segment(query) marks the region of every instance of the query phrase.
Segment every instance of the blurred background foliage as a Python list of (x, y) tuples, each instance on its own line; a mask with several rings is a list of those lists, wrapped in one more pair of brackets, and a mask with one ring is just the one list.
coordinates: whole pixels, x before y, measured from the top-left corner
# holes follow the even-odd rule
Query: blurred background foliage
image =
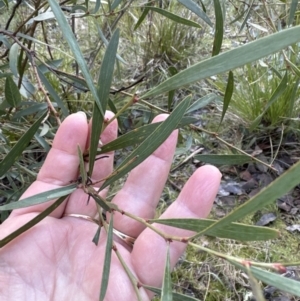
[[(92, 78), (96, 86), (105, 51), (114, 31), (119, 28), (120, 36), (114, 75), (108, 100), (108, 108), (118, 114), (120, 136), (149, 123), (158, 113), (170, 113), (186, 96), (191, 95), (192, 102), (180, 127), (179, 143), (168, 183), (161, 198), (158, 213), (162, 212), (176, 197), (183, 184), (196, 168), (206, 162), (215, 163), (216, 158), (211, 156), (201, 157), (196, 154), (234, 155), (231, 162), (228, 157), (218, 157), (217, 165), (227, 166), (222, 170), (226, 177), (237, 173), (236, 168), (254, 160), (259, 159), (277, 176), (297, 161), (299, 140), (299, 40), (274, 54), (262, 55), (259, 59), (241, 64), (236, 68), (223, 68), (226, 72), (232, 69), (232, 78), (225, 72), (214, 72), (215, 65), (211, 64), (212, 75), (172, 89), (165, 93), (144, 98), (139, 96), (152, 91), (162, 83), (197, 63), (270, 35), (300, 25), (298, 1), (279, 0), (245, 1), (189, 0), (125, 1), (71, 1), (65, 0), (58, 3), (72, 29)], [(44, 160), (60, 122), (68, 115), (81, 110), (86, 112), (89, 117), (93, 115), (94, 101), (85, 77), (78, 65), (64, 35), (48, 2), (40, 0), (31, 1), (23, 0), (12, 1), (0, 0), (0, 162), (8, 156), (22, 136), (30, 132), (37, 120), (41, 121), (37, 131), (33, 131), (19, 154), (15, 156), (8, 168), (0, 170), (0, 204), (16, 201), (35, 178)], [(227, 265), (217, 268), (220, 263), (189, 249), (181, 266), (172, 274), (177, 290), (206, 300), (229, 300), (246, 300), (247, 279)], [(215, 246), (219, 251), (264, 261), (267, 252), (265, 244), (247, 246), (228, 240), (207, 240), (200, 243)], [(285, 257), (297, 261), (291, 251), (297, 242), (296, 237), (288, 237), (288, 245), (280, 241), (277, 251), (268, 245), (268, 252), (274, 252), (275, 261)], [(116, 167), (135, 146), (129, 146), (116, 151)], [(113, 196), (124, 180), (120, 179), (113, 184), (109, 198)], [(258, 149), (263, 152), (264, 158), (258, 158), (252, 153)], [(8, 216), (8, 212), (1, 211), (1, 222)], [(274, 227), (283, 228), (279, 221)], [(246, 222), (254, 223), (251, 216)], [(131, 103), (134, 97), (138, 98), (137, 102)], [(236, 157), (242, 152), (244, 158)], [(200, 273), (198, 281), (193, 278)], [(229, 277), (231, 284), (224, 281)], [(285, 160), (286, 155), (292, 160)]]

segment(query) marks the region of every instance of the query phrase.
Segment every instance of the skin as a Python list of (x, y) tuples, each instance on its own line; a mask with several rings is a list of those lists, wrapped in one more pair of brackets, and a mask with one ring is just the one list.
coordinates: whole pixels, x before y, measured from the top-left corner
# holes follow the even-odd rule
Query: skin
[[(99, 296), (106, 241), (106, 233), (102, 229), (98, 246), (93, 243), (92, 239), (97, 229), (97, 225), (90, 221), (63, 215), (75, 213), (97, 218), (96, 204), (92, 200), (87, 204), (87, 195), (80, 189), (76, 189), (68, 199), (41, 222), (5, 246), (0, 251), (0, 300), (98, 300)], [(77, 144), (84, 151), (89, 144), (90, 123), (88, 123), (84, 113), (75, 113), (66, 118), (58, 130), (47, 158), (37, 177), (21, 198), (25, 198), (35, 194), (67, 185), (78, 178), (78, 167)], [(176, 145), (178, 132), (174, 131), (164, 143), (148, 158), (131, 172), (125, 184), (113, 200), (121, 209), (144, 218), (153, 218), (158, 201), (168, 176)], [(133, 248), (128, 247), (123, 241), (115, 237), (115, 245), (130, 269), (140, 282), (157, 287), (161, 287), (167, 246), (166, 242), (162, 237), (135, 221), (118, 213), (114, 213), (114, 228), (126, 234), (137, 238)], [(182, 217), (189, 218), (205, 218), (209, 214), (220, 183), (221, 173), (213, 166), (202, 166), (191, 176), (178, 197), (161, 217), (166, 218)], [(108, 288), (105, 299), (109, 301), (118, 300), (128, 301), (137, 300), (133, 287), (114, 252), (113, 251)], [(30, 220), (50, 205), (51, 201), (46, 203), (13, 211), (9, 217), (0, 227), (0, 240)], [(100, 180), (113, 171), (113, 153), (108, 153), (109, 157), (96, 161), (92, 181)], [(174, 241), (170, 245), (170, 257), (173, 268), (186, 247), (184, 243)], [(103, 145), (117, 138), (117, 121), (110, 123), (100, 137)], [(162, 225), (154, 225), (159, 229), (170, 235), (186, 237), (194, 233)], [(150, 300), (152, 296), (150, 292), (140, 287), (141, 300)], [(164, 120), (168, 115), (158, 115), (153, 122)], [(107, 111), (106, 118), (110, 119), (114, 115)], [(107, 191), (102, 191), (100, 195), (105, 196)]]

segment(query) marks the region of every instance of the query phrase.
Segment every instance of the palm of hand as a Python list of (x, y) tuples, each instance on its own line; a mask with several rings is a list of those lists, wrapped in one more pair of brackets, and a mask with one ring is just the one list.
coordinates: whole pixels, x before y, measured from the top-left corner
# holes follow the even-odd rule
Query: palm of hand
[[(81, 189), (77, 189), (73, 194), (41, 222), (5, 246), (0, 251), (0, 300), (98, 300), (99, 296), (106, 244), (106, 232), (102, 229), (97, 247), (92, 241), (98, 226), (89, 221), (64, 215), (81, 214), (94, 218), (98, 218), (98, 211), (94, 201), (87, 202), (87, 196)], [(146, 219), (153, 218), (154, 213), (169, 172), (176, 144), (177, 133), (175, 130), (166, 141), (146, 160), (131, 172), (124, 186), (112, 200), (119, 208)], [(22, 196), (22, 199), (35, 194), (67, 185), (78, 177), (78, 167), (77, 144), (84, 150), (88, 147), (89, 126), (83, 114), (73, 114), (66, 119), (58, 130), (51, 149), (37, 179)], [(167, 246), (164, 238), (135, 221), (115, 211), (114, 216), (114, 228), (136, 239), (133, 250), (117, 238), (114, 242), (121, 256), (135, 278), (140, 282), (151, 286), (160, 287), (162, 282), (166, 251)], [(207, 217), (219, 186), (220, 174), (218, 170), (208, 165), (197, 170), (185, 185), (178, 198), (161, 217), (172, 218), (179, 217), (192, 218)], [(108, 287), (105, 298), (106, 301), (121, 300), (137, 300), (135, 290), (114, 251), (112, 255)], [(0, 238), (4, 238), (47, 208), (53, 201), (13, 211), (10, 216), (0, 227)], [(91, 181), (102, 179), (112, 173), (113, 153), (109, 153), (107, 158), (96, 161)], [(171, 243), (170, 254), (171, 266), (175, 265), (185, 248), (185, 243), (175, 241)], [(101, 135), (101, 142), (107, 143), (117, 137), (117, 123), (112, 121)], [(157, 224), (156, 228), (168, 235), (184, 237), (191, 235), (190, 231), (173, 228)], [(142, 300), (148, 300), (153, 295), (139, 287)], [(162, 121), (166, 116), (159, 115), (155, 121)], [(107, 112), (106, 117), (111, 118), (112, 113)], [(100, 193), (105, 196), (105, 190)]]

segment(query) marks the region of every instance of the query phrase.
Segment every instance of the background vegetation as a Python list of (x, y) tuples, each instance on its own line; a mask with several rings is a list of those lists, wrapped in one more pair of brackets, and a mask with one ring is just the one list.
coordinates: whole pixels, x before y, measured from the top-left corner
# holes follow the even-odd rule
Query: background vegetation
[[(263, 174), (271, 175), (268, 183), (281, 176), (260, 192), (235, 194), (231, 190), (233, 205), (220, 206), (226, 202), (220, 193), (211, 218), (220, 221), (210, 225), (186, 220), (183, 226), (178, 220), (175, 226), (190, 227), (199, 233), (189, 245), (188, 250), (170, 277), (166, 267), (166, 279), (172, 280), (174, 291), (182, 293), (181, 300), (196, 298), (200, 300), (259, 300), (281, 298), (296, 300), (300, 293), (296, 266), (300, 263), (297, 253), (299, 234), (285, 232), (286, 225), (299, 225), (299, 214), (289, 214), (282, 219), (278, 198), (289, 193), (293, 201), (298, 197), (298, 190), (290, 190), (300, 183), (298, 159), (299, 131), (299, 47), (300, 37), (298, 1), (268, 0), (257, 1), (181, 0), (140, 2), (136, 1), (20, 1), (1, 0), (0, 41), (1, 47), (0, 60), (0, 182), (1, 222), (7, 217), (11, 209), (22, 206), (22, 202), (15, 203), (34, 179), (51, 146), (51, 142), (61, 121), (71, 113), (83, 110), (99, 124), (103, 122), (103, 112), (109, 108), (118, 116), (120, 139), (107, 147), (116, 150), (116, 170), (123, 171), (112, 175), (104, 185), (112, 185), (111, 193), (106, 202), (95, 199), (101, 207), (110, 210), (109, 201), (123, 181), (123, 176), (159, 146), (174, 128), (180, 128), (179, 143), (168, 183), (161, 198), (158, 215), (175, 199), (183, 184), (195, 169), (206, 162), (220, 166), (224, 176), (224, 188), (231, 180), (248, 184)], [(270, 228), (243, 227), (232, 222), (239, 221), (253, 226), (263, 214), (272, 211), (278, 217)], [(93, 125), (92, 144), (89, 154), (91, 171), (97, 152), (98, 139), (101, 129)], [(162, 112), (172, 113), (170, 118), (157, 129), (148, 126), (154, 116)], [(140, 140), (134, 139), (136, 135), (128, 136), (134, 128), (140, 133)], [(261, 181), (257, 181), (258, 189), (267, 185)], [(251, 260), (250, 267), (239, 257)], [(28, 202), (37, 203), (39, 198), (31, 198)], [(63, 191), (55, 196), (64, 196), (67, 192)], [(245, 170), (251, 177), (246, 179)], [(87, 176), (80, 171), (84, 180)], [(132, 159), (138, 154), (139, 160)]]

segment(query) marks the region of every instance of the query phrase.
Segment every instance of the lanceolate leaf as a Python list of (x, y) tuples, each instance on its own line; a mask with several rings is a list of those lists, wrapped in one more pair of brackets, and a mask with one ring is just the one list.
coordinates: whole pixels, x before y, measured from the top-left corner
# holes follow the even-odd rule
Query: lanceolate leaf
[(289, 12), (289, 16), (287, 24), (288, 26), (292, 24), (294, 20), (296, 9), (297, 11), (298, 0), (292, 0), (291, 3)]
[(245, 203), (234, 210), (225, 217), (218, 221), (213, 224), (194, 236), (195, 237), (202, 235), (215, 230), (223, 228), (229, 224), (236, 221), (241, 219), (247, 215), (260, 209), (273, 202), (277, 199), (283, 195), (287, 193), (298, 184), (300, 183), (300, 161), (265, 188), (261, 190), (258, 194)]
[[(173, 292), (172, 295), (173, 301), (198, 301), (200, 300), (189, 296)], [(161, 295), (162, 291), (160, 288), (153, 287), (146, 285), (142, 284), (143, 287), (159, 295)]]
[(23, 208), (43, 203), (60, 197), (69, 195), (70, 194), (75, 190), (76, 190), (77, 184), (73, 184), (68, 186), (67, 186), (37, 194), (33, 196), (26, 198), (16, 202), (14, 202), (0, 206), (0, 211), (3, 211), (16, 209)]
[[(99, 77), (98, 82), (98, 93), (100, 102), (102, 107), (102, 111), (105, 111), (106, 109), (109, 97), (110, 89), (113, 77), (114, 68), (117, 51), (119, 39), (119, 30), (116, 30), (113, 35), (108, 45), (101, 65)], [(93, 170), (96, 155), (99, 142), (100, 133), (102, 132), (104, 117), (98, 106), (94, 106), (92, 122), (92, 127), (90, 147), (89, 156), (89, 175), (91, 175)]]
[(108, 285), (110, 270), (111, 263), (111, 259), (113, 240), (113, 215), (112, 213), (110, 220), (107, 236), (105, 253), (104, 264), (103, 268), (101, 285), (100, 294), (100, 301), (103, 301), (105, 297)]
[[(149, 135), (153, 133), (162, 122), (156, 122), (158, 123), (154, 123), (142, 126), (131, 131), (121, 136), (109, 143), (105, 145), (100, 148), (100, 152), (98, 149), (97, 155), (120, 149), (142, 143)], [(199, 120), (196, 118), (190, 117), (186, 117), (184, 116), (181, 120), (181, 121), (177, 126), (177, 128), (190, 124), (197, 121)]]
[(6, 78), (5, 85), (5, 98), (8, 103), (13, 107), (17, 107), (20, 104), (21, 100), (21, 96), (19, 90), (17, 86), (11, 77), (10, 76)]
[(46, 217), (58, 207), (64, 201), (67, 196), (62, 196), (51, 205), (45, 210), (39, 214), (34, 218), (24, 225), (19, 228), (15, 231), (1, 240), (0, 241), (0, 248), (1, 248), (14, 239), (37, 224), (39, 222)]
[(188, 96), (176, 107), (169, 117), (154, 130), (143, 142), (123, 161), (114, 173), (116, 173), (106, 181), (101, 188), (102, 189), (108, 186), (115, 181), (123, 176), (143, 161), (157, 149), (168, 137), (177, 126), (182, 118), (185, 112), (189, 105), (191, 98), (192, 97)]
[(200, 109), (206, 106), (218, 98), (219, 97), (215, 94), (213, 92), (202, 97), (194, 102), (193, 103), (188, 109), (186, 113), (188, 114)]
[(229, 71), (228, 80), (226, 89), (224, 97), (224, 100), (222, 114), (220, 124), (222, 123), (224, 117), (229, 105), (230, 101), (232, 97), (234, 86), (234, 81), (233, 72), (231, 71)]
[(209, 18), (204, 11), (200, 8), (198, 4), (191, 0), (179, 0), (177, 1), (186, 7), (191, 11), (195, 13), (197, 15), (205, 22), (210, 26), (212, 27), (213, 25)]
[(197, 23), (181, 17), (177, 15), (163, 9), (157, 7), (151, 6), (147, 6), (147, 8), (160, 14), (176, 22), (177, 23), (187, 25), (192, 27), (201, 28), (201, 25)]
[[(251, 272), (253, 276), (262, 281), (263, 283), (268, 284), (277, 288), (280, 290), (284, 291), (296, 296), (300, 297), (300, 282), (283, 276), (282, 275), (273, 273), (256, 267), (250, 267)], [(232, 260), (228, 260), (237, 267), (246, 272), (247, 268), (243, 265), (239, 263)]]
[(253, 161), (251, 157), (250, 156), (242, 155), (217, 155), (214, 154), (210, 155), (196, 155), (194, 158), (197, 160), (215, 165), (242, 165), (249, 162)]
[(59, 25), (64, 37), (68, 44), (84, 77), (89, 88), (100, 111), (103, 117), (104, 113), (103, 107), (99, 98), (97, 91), (85, 60), (81, 52), (80, 48), (74, 35), (61, 9), (58, 2), (55, 0), (48, 0), (49, 3)]
[(22, 153), (38, 129), (41, 123), (45, 117), (46, 113), (44, 113), (30, 128), (19, 140), (14, 146), (11, 150), (0, 163), (0, 177), (4, 175), (10, 168)]
[(298, 42), (300, 39), (300, 26), (296, 26), (254, 41), (240, 47), (227, 51), (196, 64), (168, 79), (145, 94), (140, 97), (145, 98), (150, 97), (173, 90), (211, 76), (225, 72), (254, 61), (280, 50), (291, 44)]
[[(279, 235), (279, 231), (265, 227), (254, 226), (236, 223), (233, 223), (223, 228), (206, 232), (206, 235), (216, 237), (232, 239), (242, 241), (255, 241), (273, 239), (277, 238)], [(156, 223), (163, 224), (174, 227), (194, 231), (199, 232), (216, 222), (215, 220), (205, 219), (201, 219), (175, 218), (173, 219), (154, 219), (149, 221), (152, 223)]]
[(143, 126), (142, 126), (127, 133), (119, 137), (115, 140), (101, 147), (100, 151), (98, 151), (98, 154), (101, 154), (120, 149), (137, 144), (138, 144), (144, 141), (161, 123), (162, 122), (157, 122), (159, 123), (154, 123)]
[(223, 15), (221, 6), (219, 0), (214, 0), (215, 16), (215, 33), (213, 47), (212, 56), (218, 55), (221, 49), (223, 38), (223, 27), (224, 29), (223, 20)]
[(171, 269), (170, 264), (170, 246), (168, 242), (168, 244), (166, 258), (164, 274), (163, 282), (162, 287), (161, 301), (171, 301), (173, 300), (172, 291)]
[(133, 30), (135, 31), (140, 25), (144, 20), (147, 15), (149, 11), (149, 8), (148, 7), (144, 7), (142, 14), (138, 20)]

